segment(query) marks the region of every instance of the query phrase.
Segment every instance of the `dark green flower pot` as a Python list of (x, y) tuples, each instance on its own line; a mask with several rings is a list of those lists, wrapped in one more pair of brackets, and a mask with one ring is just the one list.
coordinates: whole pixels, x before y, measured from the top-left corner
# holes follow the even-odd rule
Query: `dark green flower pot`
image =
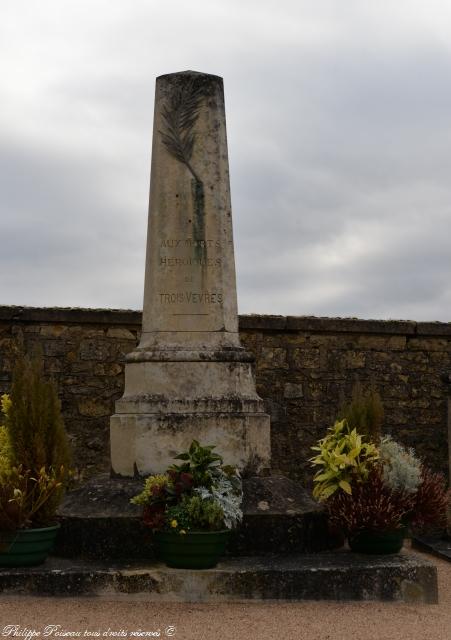
[(204, 532), (188, 532), (185, 534), (181, 534), (174, 532), (154, 532), (154, 543), (155, 543), (157, 558), (165, 562), (168, 567), (192, 569), (205, 569), (214, 567), (225, 550), (229, 534), (229, 530), (220, 530), (222, 531)]
[(392, 554), (399, 553), (403, 545), (404, 538), (406, 534), (405, 527), (391, 531), (384, 532), (362, 531), (355, 535), (348, 538), (349, 545), (352, 551), (367, 554)]
[(61, 524), (56, 525), (44, 528), (28, 529), (20, 529), (16, 531), (8, 532), (0, 532), (0, 567), (17, 567), (38, 565), (43, 563), (52, 549), (57, 534)]

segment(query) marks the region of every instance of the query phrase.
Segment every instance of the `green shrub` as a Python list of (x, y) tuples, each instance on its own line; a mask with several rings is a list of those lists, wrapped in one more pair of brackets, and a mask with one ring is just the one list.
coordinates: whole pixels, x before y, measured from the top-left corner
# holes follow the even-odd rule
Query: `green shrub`
[(341, 406), (338, 413), (338, 421), (346, 420), (351, 429), (356, 429), (357, 432), (365, 436), (375, 443), (379, 442), (384, 415), (384, 411), (382, 401), (379, 393), (372, 387), (364, 389), (360, 383), (356, 383), (353, 388), (351, 401)]
[(7, 475), (11, 468), (11, 456), (9, 440), (8, 432), (5, 426), (0, 426), (0, 479)]
[[(0, 426), (0, 481), (11, 469), (11, 449), (8, 430), (6, 426)], [(11, 401), (9, 395), (3, 394), (0, 399), (1, 413), (3, 415), (3, 419), (6, 420), (11, 406)]]
[[(20, 354), (14, 367), (10, 396), (2, 396), (2, 411), (4, 415), (4, 426), (0, 430), (0, 508), (3, 520), (17, 521), (19, 527), (43, 526), (53, 523), (69, 477), (69, 447), (60, 409), (60, 405), (54, 384), (44, 378), (42, 368), (42, 358), (35, 356), (32, 360), (26, 355)], [(12, 520), (8, 514), (11, 510), (15, 513)]]
[(54, 384), (44, 378), (42, 368), (42, 358), (35, 356), (32, 360), (26, 355), (20, 355), (14, 368), (10, 398), (11, 404), (6, 417), (6, 426), (8, 430), (11, 452), (12, 464), (16, 466), (21, 465), (37, 475), (42, 467), (59, 469), (63, 465), (67, 470), (69, 463), (69, 447), (60, 409), (60, 404)]

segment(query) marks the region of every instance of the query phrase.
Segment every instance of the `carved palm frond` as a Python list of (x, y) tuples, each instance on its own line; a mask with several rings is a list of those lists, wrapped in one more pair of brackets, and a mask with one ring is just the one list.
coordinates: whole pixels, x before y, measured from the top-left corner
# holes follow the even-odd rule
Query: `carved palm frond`
[(202, 99), (204, 95), (201, 87), (195, 85), (192, 80), (186, 84), (174, 86), (169, 101), (162, 108), (162, 117), (164, 128), (160, 132), (163, 143), (170, 154), (180, 162), (186, 165), (196, 180), (201, 181), (193, 169), (190, 162), (192, 157), (195, 139), (195, 134), (193, 130), (199, 115)]

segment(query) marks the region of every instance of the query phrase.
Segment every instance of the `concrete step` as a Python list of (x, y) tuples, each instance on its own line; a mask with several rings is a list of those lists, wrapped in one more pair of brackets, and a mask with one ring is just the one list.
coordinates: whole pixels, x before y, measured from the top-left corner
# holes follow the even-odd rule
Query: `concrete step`
[(372, 600), (434, 603), (438, 601), (436, 568), (432, 563), (413, 553), (406, 551), (390, 556), (364, 556), (344, 550), (339, 552), (255, 557), (226, 558), (213, 569), (199, 571), (172, 569), (153, 561), (134, 563), (96, 563), (52, 557), (42, 566), (24, 569), (0, 569), (0, 592), (6, 595), (93, 596), (111, 599), (119, 598), (137, 600), (173, 602), (243, 602), (269, 600), (295, 601), (308, 600)]
[[(60, 510), (61, 530), (57, 540), (56, 551), (60, 556), (103, 560), (153, 558), (151, 532), (141, 524), (141, 509), (130, 503), (130, 498), (141, 490), (142, 479), (116, 479), (105, 474), (92, 479), (68, 494)], [(228, 545), (229, 553), (233, 555), (260, 555), (273, 552), (286, 553), (310, 553), (335, 548), (344, 542), (329, 531), (324, 513), (319, 505), (312, 500), (307, 491), (285, 476), (251, 477), (243, 481), (243, 522), (239, 530), (233, 533)]]

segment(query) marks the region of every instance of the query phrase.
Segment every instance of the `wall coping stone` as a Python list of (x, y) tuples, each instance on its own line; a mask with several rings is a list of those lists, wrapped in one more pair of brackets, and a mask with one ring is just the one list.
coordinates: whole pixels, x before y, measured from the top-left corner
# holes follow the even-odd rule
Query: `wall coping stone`
[(44, 322), (53, 323), (76, 324), (114, 324), (141, 325), (142, 312), (137, 310), (84, 308), (72, 307), (44, 307), (12, 306), (0, 306), (0, 321), (7, 321), (28, 323), (33, 322), (40, 323)]
[[(290, 332), (301, 331), (323, 333), (350, 333), (391, 334), (411, 336), (451, 336), (451, 323), (439, 322), (420, 322), (404, 320), (385, 320), (349, 318), (337, 318), (306, 316), (290, 316), (252, 314), (239, 316), (239, 329)], [(142, 314), (141, 310), (121, 309), (110, 309), (63, 307), (37, 307), (0, 305), (0, 322), (33, 323), (96, 324), (141, 326)]]

